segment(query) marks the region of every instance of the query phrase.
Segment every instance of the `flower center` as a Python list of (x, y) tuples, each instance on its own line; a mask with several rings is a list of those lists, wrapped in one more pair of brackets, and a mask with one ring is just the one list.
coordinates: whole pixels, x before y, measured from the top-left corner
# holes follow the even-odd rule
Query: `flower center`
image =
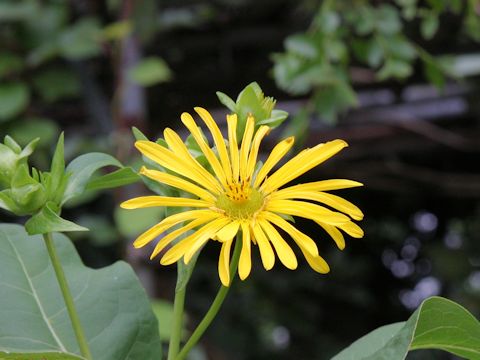
[(257, 190), (250, 187), (250, 185), (242, 182), (243, 183), (237, 183), (229, 184), (229, 187), (226, 193), (220, 195), (217, 200), (216, 206), (224, 211), (230, 218), (237, 219), (250, 219), (263, 207), (264, 201), (264, 196)]

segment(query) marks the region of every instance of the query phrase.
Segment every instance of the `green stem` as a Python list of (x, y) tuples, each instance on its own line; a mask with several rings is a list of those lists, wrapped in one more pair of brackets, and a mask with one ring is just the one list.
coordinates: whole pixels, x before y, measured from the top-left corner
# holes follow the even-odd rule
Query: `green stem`
[[(189, 352), (197, 343), (216, 316), (230, 288), (222, 285), (208, 311), (178, 355), (174, 360), (183, 360)], [(230, 275), (232, 279), (234, 278), (238, 265), (239, 258), (242, 246), (241, 233), (238, 233), (230, 267)]]
[[(183, 286), (175, 292), (174, 304), (173, 317), (173, 322), (171, 334), (168, 351), (168, 360), (173, 360), (176, 358), (179, 351), (183, 325), (183, 319), (184, 307), (186, 291), (186, 286)], [(178, 261), (183, 261), (182, 259)]]
[(64, 299), (65, 303), (72, 325), (82, 356), (88, 360), (93, 360), (81, 324), (67, 281), (53, 242), (51, 233), (45, 233), (43, 236), (57, 279), (60, 288)]

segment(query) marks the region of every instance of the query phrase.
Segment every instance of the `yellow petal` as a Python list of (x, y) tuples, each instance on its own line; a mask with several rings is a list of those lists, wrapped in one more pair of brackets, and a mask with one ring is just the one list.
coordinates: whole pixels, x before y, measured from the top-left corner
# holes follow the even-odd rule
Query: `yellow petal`
[(329, 266), (325, 260), (319, 255), (315, 256), (311, 255), (308, 251), (303, 251), (305, 250), (301, 249), (308, 263), (312, 269), (319, 273), (324, 274), (328, 273), (330, 270)]
[(239, 267), (238, 272), (241, 280), (246, 279), (250, 273), (251, 269), (251, 237), (250, 230), (248, 224), (241, 222), (242, 232), (242, 247), (239, 262)]
[(263, 229), (265, 233), (269, 238), (279, 258), (283, 265), (289, 269), (293, 270), (297, 268), (298, 264), (295, 254), (291, 248), (275, 228), (266, 220), (258, 220), (259, 223)]
[(224, 171), (217, 157), (204, 138), (193, 118), (190, 114), (185, 112), (181, 115), (181, 119), (183, 123), (189, 130), (213, 169), (217, 177), (222, 183), (222, 184), (226, 184), (226, 176)]
[(206, 124), (212, 134), (217, 150), (219, 154), (222, 165), (226, 175), (229, 182), (231, 181), (232, 173), (230, 162), (225, 142), (220, 130), (208, 111), (200, 107), (194, 107), (195, 110)]
[(326, 230), (326, 232), (330, 235), (335, 242), (337, 246), (342, 251), (345, 247), (345, 240), (343, 234), (334, 226), (327, 224), (319, 222), (316, 223)]
[(227, 115), (228, 132), (229, 142), (230, 157), (232, 168), (232, 177), (235, 182), (237, 182), (239, 177), (239, 157), (238, 144), (236, 135), (237, 125), (237, 118), (236, 113), (232, 115)]
[(205, 231), (205, 233), (190, 245), (188, 250), (185, 253), (184, 260), (185, 264), (188, 264), (192, 258), (205, 243), (209, 240), (213, 238), (218, 231), (232, 220), (223, 217), (213, 221), (209, 225), (209, 229)]
[(240, 225), (240, 221), (233, 221), (225, 226), (220, 230), (216, 233), (216, 237), (219, 241), (224, 242), (232, 240), (232, 239), (237, 233)]
[(260, 188), (266, 195), (301, 175), (325, 161), (337, 153), (349, 144), (342, 140), (334, 140), (324, 144), (320, 144), (310, 149), (303, 151), (294, 157), (285, 164), (268, 178), (265, 181)]
[(145, 196), (128, 200), (120, 204), (121, 207), (125, 209), (132, 209), (162, 206), (187, 207), (210, 207), (213, 205), (212, 202), (208, 202), (203, 200), (192, 199), (186, 198), (170, 197), (158, 196)]
[(302, 201), (288, 200), (282, 200), (270, 199), (265, 206), (265, 210), (296, 216), (302, 217), (307, 219), (316, 220), (333, 225), (338, 225), (346, 223), (350, 221), (349, 217), (341, 213), (332, 211), (319, 205)]
[(212, 214), (198, 218), (192, 221), (186, 225), (168, 234), (161, 239), (155, 247), (150, 257), (151, 260), (156, 256), (167, 246), (181, 235), (188, 231), (193, 229), (200, 225), (201, 225), (216, 218), (221, 216), (221, 214), (212, 212)]
[(188, 263), (193, 256), (209, 239), (213, 237), (215, 233), (230, 220), (226, 218), (220, 218), (210, 222), (192, 234), (183, 239), (167, 251), (161, 260), (161, 265), (168, 265), (177, 262), (183, 255), (185, 263)]
[(356, 206), (350, 202), (338, 196), (331, 194), (323, 192), (307, 191), (296, 191), (282, 192), (278, 191), (271, 195), (271, 199), (297, 199), (310, 200), (314, 201), (321, 202), (335, 209), (343, 212), (347, 214), (357, 221), (363, 219), (363, 212)]
[(263, 265), (266, 270), (270, 270), (274, 266), (275, 260), (275, 255), (269, 241), (258, 223), (253, 226), (253, 234), (255, 238), (260, 251), (260, 253)]
[(255, 123), (253, 116), (248, 116), (247, 120), (240, 149), (240, 160), (239, 158), (240, 176), (241, 180), (245, 180), (247, 176), (247, 166), (248, 156), (253, 135), (254, 131)]
[(350, 221), (350, 222), (344, 224), (338, 225), (338, 227), (352, 237), (357, 238), (361, 238), (365, 235), (364, 234), (363, 230), (356, 224), (354, 222)]
[(273, 213), (269, 212), (263, 212), (262, 215), (265, 219), (271, 222), (288, 233), (293, 239), (301, 249), (304, 249), (314, 256), (318, 256), (318, 249), (315, 242), (307, 235), (301, 232), (288, 222), (279, 216)]
[(225, 219), (217, 219), (207, 224), (192, 234), (183, 239), (169, 249), (165, 254), (159, 262), (163, 265), (168, 265), (172, 264), (176, 262), (183, 256), (192, 249), (192, 246), (200, 244), (197, 249), (197, 250), (214, 234), (216, 230), (211, 229), (216, 225), (217, 220), (227, 220)]
[[(197, 172), (201, 173), (203, 177), (210, 179), (210, 181), (217, 181), (214, 176), (205, 169), (192, 155), (179, 135), (171, 129), (167, 128), (164, 131), (165, 140), (172, 151), (182, 159), (187, 159), (191, 165)], [(195, 133), (194, 137), (197, 142), (201, 140), (204, 144), (200, 145), (202, 152), (208, 151), (206, 156), (209, 161), (214, 161), (214, 165), (212, 166), (217, 177), (221, 182), (225, 180), (225, 175), (216, 157), (213, 152), (205, 142), (198, 128), (194, 125), (192, 125), (192, 129)], [(197, 136), (201, 136), (199, 140), (197, 140)], [(184, 117), (182, 113), (182, 119)], [(188, 114), (190, 118), (192, 117)]]
[(268, 126), (263, 125), (256, 131), (251, 148), (248, 158), (246, 170), (246, 178), (252, 179), (256, 164), (260, 145), (264, 137), (269, 133), (270, 129)]
[(153, 180), (188, 192), (197, 196), (206, 201), (216, 202), (216, 197), (206, 190), (192, 183), (177, 176), (169, 174), (165, 172), (154, 170), (149, 169), (142, 167), (139, 173), (148, 177)]
[(231, 247), (233, 240), (223, 242), (220, 253), (218, 265), (218, 270), (220, 279), (223, 285), (227, 287), (230, 285), (230, 257)]
[(141, 140), (136, 142), (135, 143), (135, 147), (144, 155), (164, 167), (176, 173), (186, 177), (192, 180), (198, 184), (209, 189), (211, 191), (218, 193), (222, 191), (222, 188), (218, 182), (211, 176), (206, 178), (203, 173), (198, 172), (198, 171), (192, 162), (182, 158), (166, 148), (158, 144), (148, 141)]
[(363, 186), (363, 184), (359, 182), (350, 180), (342, 179), (328, 179), (330, 180), (325, 180), (300, 184), (278, 190), (275, 194), (286, 193), (296, 191), (328, 191), (349, 188)]
[(276, 145), (261, 168), (257, 175), (254, 183), (254, 187), (257, 188), (262, 182), (275, 165), (284, 157), (286, 153), (290, 150), (294, 143), (294, 137), (290, 137), (285, 139)]
[(151, 241), (159, 235), (170, 228), (182, 222), (197, 218), (201, 218), (215, 216), (219, 214), (210, 210), (192, 210), (172, 215), (164, 219), (159, 223), (154, 226), (142, 234), (137, 238), (133, 244), (136, 249), (142, 247)]

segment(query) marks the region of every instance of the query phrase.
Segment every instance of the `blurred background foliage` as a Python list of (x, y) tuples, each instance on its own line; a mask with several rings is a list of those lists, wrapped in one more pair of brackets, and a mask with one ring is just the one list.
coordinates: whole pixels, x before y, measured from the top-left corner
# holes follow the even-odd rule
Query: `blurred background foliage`
[[(179, 114), (199, 105), (210, 109), (221, 122), (226, 112), (214, 94), (218, 89), (233, 98), (251, 81), (258, 81), (267, 95), (278, 99), (277, 108), (290, 111), (291, 121), (271, 135), (266, 147), (287, 134), (297, 135), (301, 147), (338, 137), (346, 139), (352, 147), (311, 174), (311, 178), (350, 178), (366, 183), (365, 188), (341, 193), (364, 209), (366, 238), (349, 242), (346, 250), (340, 253), (326, 235), (301, 224), (318, 242), (333, 271), (323, 278), (303, 266), (292, 272), (278, 266), (268, 273), (257, 266), (248, 281), (235, 284), (223, 310), (192, 359), (326, 359), (363, 334), (382, 324), (404, 320), (425, 297), (438, 294), (451, 298), (480, 316), (480, 176), (478, 168), (479, 145), (480, 3), (476, 0), (399, 0), (391, 1), (247, 0), (185, 1), (123, 0), (1, 0), (0, 5), (0, 132), (11, 135), (22, 147), (35, 137), (42, 138), (30, 160), (38, 169), (47, 169), (60, 128), (66, 132), (66, 158), (88, 151), (106, 151), (136, 167), (140, 158), (133, 149), (132, 125), (156, 140), (165, 126), (179, 128)], [(97, 268), (124, 257), (133, 264), (151, 296), (155, 299), (155, 311), (164, 319), (159, 328), (165, 338), (176, 269), (148, 261), (149, 249), (134, 252), (130, 245), (133, 238), (164, 215), (161, 209), (124, 213), (116, 204), (146, 190), (139, 184), (107, 193), (92, 191), (65, 210), (69, 218), (93, 231), (73, 237), (86, 263)], [(215, 271), (219, 248), (212, 244), (205, 248), (190, 285), (186, 328), (190, 330), (208, 307), (219, 285)], [(448, 358), (445, 354), (421, 352), (410, 358)], [(7, 214), (1, 213), (2, 221), (13, 221)]]

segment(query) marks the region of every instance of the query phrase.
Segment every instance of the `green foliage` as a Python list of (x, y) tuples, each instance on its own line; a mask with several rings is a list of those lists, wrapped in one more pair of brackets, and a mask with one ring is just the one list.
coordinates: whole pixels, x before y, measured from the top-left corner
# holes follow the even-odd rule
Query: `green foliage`
[[(19, 225), (1, 224), (0, 229), (0, 269), (3, 284), (0, 288), (0, 302), (3, 320), (0, 325), (0, 358), (13, 359), (77, 359), (78, 349), (74, 334), (66, 311), (44, 243), (39, 236), (29, 237)], [(141, 360), (161, 357), (161, 348), (158, 333), (158, 325), (147, 297), (130, 266), (121, 261), (100, 270), (94, 270), (84, 266), (69, 239), (65, 236), (56, 234), (54, 240), (74, 298), (76, 307), (83, 325), (94, 359), (99, 360)], [(65, 353), (72, 356), (58, 355), (58, 352)]]
[(16, 143), (14, 139), (7, 135), (4, 140), (4, 144), (0, 144), (0, 186), (5, 187), (9, 187), (12, 179), (18, 168), (23, 165), (27, 164), (27, 159), (33, 152), (39, 139), (38, 138), (33, 140), (22, 150), (20, 146)]
[(63, 205), (73, 198), (80, 195), (84, 192), (92, 175), (101, 168), (108, 166), (124, 167), (119, 161), (110, 155), (102, 153), (90, 153), (81, 155), (70, 162), (65, 171), (70, 175), (61, 203)]
[(51, 232), (60, 232), (83, 231), (88, 231), (88, 229), (86, 228), (64, 219), (59, 216), (60, 208), (53, 202), (48, 202), (43, 206), (41, 210), (33, 215), (25, 224), (25, 228), (28, 234), (32, 235), (39, 234), (45, 234)]
[(237, 114), (238, 118), (237, 136), (240, 140), (244, 131), (247, 118), (250, 114), (254, 117), (256, 126), (267, 125), (274, 128), (278, 126), (288, 117), (288, 113), (282, 110), (275, 110), (276, 100), (271, 97), (266, 97), (260, 87), (256, 82), (252, 82), (243, 89), (239, 94), (235, 103), (229, 96), (221, 92), (217, 92), (217, 96), (220, 102), (228, 108), (233, 113)]
[(152, 226), (152, 224), (158, 223), (164, 216), (165, 210), (160, 207), (144, 208), (132, 210), (126, 210), (119, 207), (115, 209), (114, 214), (115, 222), (119, 231), (124, 237), (129, 238), (137, 236), (148, 228)]
[(408, 351), (424, 349), (440, 349), (468, 359), (480, 359), (480, 323), (463, 307), (447, 299), (438, 297), (433, 297), (424, 301), (407, 322), (387, 325), (373, 331), (355, 342), (336, 356), (331, 360), (352, 360), (357, 359), (384, 360), (399, 360), (404, 359)]
[(80, 85), (78, 77), (66, 68), (54, 68), (42, 71), (35, 75), (33, 79), (33, 84), (37, 93), (39, 93), (44, 101), (49, 103), (72, 97), (78, 96), (80, 92)]
[(26, 118), (21, 120), (20, 120), (12, 127), (9, 133), (20, 145), (27, 145), (32, 138), (38, 137), (38, 147), (46, 147), (53, 143), (60, 132), (58, 125), (52, 120), (44, 118)]
[(24, 84), (19, 82), (17, 83), (4, 83), (0, 84), (0, 122), (3, 121), (8, 120), (18, 115), (23, 112), (28, 104), (29, 100), (29, 88)]
[(124, 167), (117, 170), (102, 176), (89, 181), (87, 185), (86, 190), (94, 190), (107, 189), (114, 188), (131, 184), (136, 182), (140, 180), (140, 176), (130, 167)]
[(447, 62), (438, 57), (433, 57), (406, 36), (404, 27), (405, 23), (412, 24), (417, 18), (421, 21), (419, 31), (424, 40), (431, 40), (436, 34), (440, 25), (440, 16), (447, 11), (458, 13), (465, 11), (464, 30), (470, 39), (477, 41), (480, 27), (480, 18), (470, 4), (465, 5), (444, 0), (426, 2), (422, 4), (414, 0), (396, 0), (397, 7), (390, 4), (359, 1), (316, 1), (318, 10), (312, 18), (310, 28), (303, 33), (293, 34), (284, 41), (285, 52), (273, 55), (274, 66), (273, 73), (277, 86), (293, 95), (310, 95), (309, 111), (317, 113), (323, 120), (334, 121), (341, 112), (357, 104), (356, 96), (351, 84), (350, 64), (358, 61), (371, 68), (375, 72), (378, 82), (392, 79), (403, 80), (412, 75), (415, 62), (418, 58), (424, 63), (426, 79), (439, 87), (443, 86), (446, 76), (452, 76), (452, 71)]
[(23, 69), (23, 63), (22, 59), (18, 56), (10, 52), (2, 52), (0, 55), (0, 78), (11, 75)]
[(146, 86), (151, 86), (163, 82), (170, 80), (172, 76), (172, 73), (165, 61), (163, 59), (156, 57), (150, 57), (142, 60), (132, 68), (129, 71), (129, 76), (132, 81), (139, 85)]
[[(27, 353), (28, 360), (80, 360), (85, 359), (81, 357), (63, 353), (51, 352), (46, 352), (42, 353)], [(6, 353), (0, 352), (1, 360), (25, 360), (26, 353)]]

